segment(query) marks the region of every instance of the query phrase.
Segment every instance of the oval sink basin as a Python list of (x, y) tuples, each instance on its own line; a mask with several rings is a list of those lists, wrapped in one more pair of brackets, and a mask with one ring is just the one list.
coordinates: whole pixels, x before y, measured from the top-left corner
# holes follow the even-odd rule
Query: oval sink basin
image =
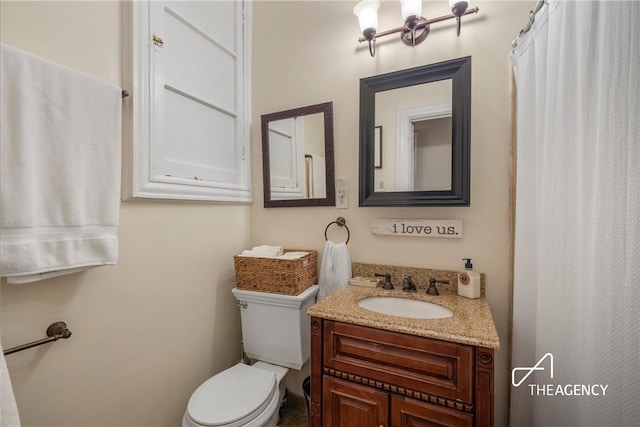
[(401, 317), (423, 319), (436, 319), (452, 317), (453, 313), (451, 310), (439, 305), (424, 301), (410, 299), (390, 297), (371, 297), (359, 301), (358, 304), (361, 307), (374, 312)]

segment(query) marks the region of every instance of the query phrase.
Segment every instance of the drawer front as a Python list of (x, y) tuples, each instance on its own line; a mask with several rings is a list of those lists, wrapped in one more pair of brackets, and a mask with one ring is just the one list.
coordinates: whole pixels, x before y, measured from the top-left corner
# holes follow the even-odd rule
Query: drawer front
[(471, 404), (473, 380), (473, 347), (470, 346), (388, 331), (325, 320), (323, 333), (324, 337), (324, 346), (323, 363), (326, 368), (384, 383), (376, 386), (393, 390), (384, 384), (391, 385), (429, 394), (462, 401)]

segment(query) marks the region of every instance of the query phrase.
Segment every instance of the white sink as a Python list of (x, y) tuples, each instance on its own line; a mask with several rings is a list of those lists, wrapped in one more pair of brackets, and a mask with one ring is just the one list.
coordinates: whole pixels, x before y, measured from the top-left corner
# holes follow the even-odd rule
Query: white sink
[(423, 319), (436, 319), (452, 317), (453, 315), (452, 311), (442, 306), (424, 301), (403, 298), (389, 297), (371, 297), (359, 301), (358, 304), (361, 307), (374, 312), (401, 317)]

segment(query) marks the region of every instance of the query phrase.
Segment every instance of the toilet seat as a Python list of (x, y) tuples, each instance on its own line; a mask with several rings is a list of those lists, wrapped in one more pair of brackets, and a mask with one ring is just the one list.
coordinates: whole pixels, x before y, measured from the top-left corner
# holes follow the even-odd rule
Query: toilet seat
[(207, 380), (194, 392), (189, 401), (187, 409), (187, 416), (194, 422), (201, 426), (216, 426), (235, 427), (245, 425), (264, 411), (278, 391), (276, 373), (239, 363)]

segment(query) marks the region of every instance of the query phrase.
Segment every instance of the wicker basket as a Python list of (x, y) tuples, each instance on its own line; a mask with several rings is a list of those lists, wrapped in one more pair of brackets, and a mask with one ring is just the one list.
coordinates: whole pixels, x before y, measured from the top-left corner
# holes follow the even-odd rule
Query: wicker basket
[(318, 271), (317, 266), (317, 254), (316, 250), (292, 249), (285, 249), (284, 252), (309, 252), (305, 256), (292, 260), (268, 258), (234, 256), (234, 263), (236, 275), (236, 286), (240, 289), (288, 295), (298, 295), (317, 282)]

